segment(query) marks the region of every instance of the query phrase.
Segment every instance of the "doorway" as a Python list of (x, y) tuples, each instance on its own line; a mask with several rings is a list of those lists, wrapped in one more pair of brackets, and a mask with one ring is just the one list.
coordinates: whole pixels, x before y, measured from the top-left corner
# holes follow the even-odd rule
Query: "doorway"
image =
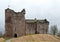
[(15, 32), (14, 37), (17, 38), (17, 34)]

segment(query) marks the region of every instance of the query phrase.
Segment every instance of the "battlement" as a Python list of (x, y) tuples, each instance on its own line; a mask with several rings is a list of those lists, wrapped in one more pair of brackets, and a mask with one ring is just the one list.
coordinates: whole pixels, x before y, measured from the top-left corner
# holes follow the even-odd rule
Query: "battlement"
[(8, 12), (17, 14), (22, 13), (20, 14), (25, 14), (26, 13), (24, 8), (21, 12), (16, 12), (13, 10), (9, 8), (8, 8), (4, 10), (6, 11), (4, 12)]
[(26, 19), (25, 21), (28, 23), (33, 23), (37, 22), (42, 23), (48, 23), (49, 25), (49, 21), (46, 19), (41, 20), (39, 19)]

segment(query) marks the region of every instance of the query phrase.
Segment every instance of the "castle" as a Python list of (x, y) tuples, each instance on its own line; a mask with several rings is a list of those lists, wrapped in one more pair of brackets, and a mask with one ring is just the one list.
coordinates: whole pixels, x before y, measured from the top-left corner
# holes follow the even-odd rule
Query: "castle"
[(26, 13), (24, 8), (21, 12), (16, 12), (13, 10), (8, 8), (6, 9), (5, 10), (5, 36), (12, 37), (17, 37), (25, 35), (34, 34), (47, 34), (48, 32), (49, 25), (49, 21), (47, 21), (47, 19), (42, 20), (32, 19), (25, 19), (25, 13)]

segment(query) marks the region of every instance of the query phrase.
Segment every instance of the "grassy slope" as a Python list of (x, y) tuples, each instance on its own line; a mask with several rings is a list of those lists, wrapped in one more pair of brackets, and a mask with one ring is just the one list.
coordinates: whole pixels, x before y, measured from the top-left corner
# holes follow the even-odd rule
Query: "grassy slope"
[(0, 42), (4, 42), (6, 40), (4, 38), (0, 38)]
[(52, 35), (46, 34), (36, 34), (34, 35), (30, 35), (17, 38), (13, 38), (12, 41), (13, 42), (60, 42), (60, 39), (56, 39), (58, 38)]

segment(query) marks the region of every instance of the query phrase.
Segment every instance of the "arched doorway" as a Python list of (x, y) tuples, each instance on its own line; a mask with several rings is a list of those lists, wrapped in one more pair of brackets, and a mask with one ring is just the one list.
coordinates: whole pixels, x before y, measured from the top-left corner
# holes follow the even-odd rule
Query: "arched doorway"
[(14, 37), (17, 38), (17, 34), (15, 32)]

